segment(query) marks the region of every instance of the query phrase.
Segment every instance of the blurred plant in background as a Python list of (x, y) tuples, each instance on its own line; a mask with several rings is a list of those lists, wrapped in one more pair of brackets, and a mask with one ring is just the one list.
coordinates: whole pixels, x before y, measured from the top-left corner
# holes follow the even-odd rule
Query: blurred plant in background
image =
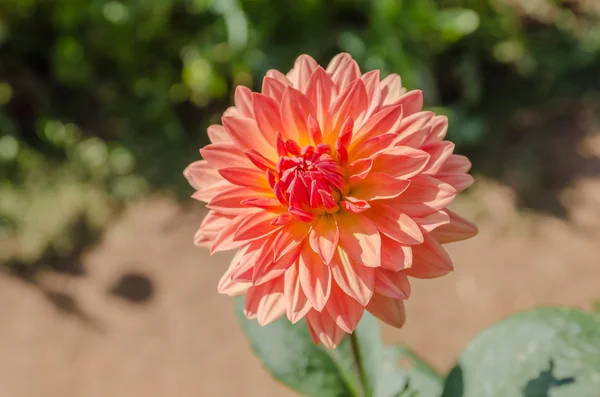
[(593, 95), (600, 86), (600, 8), (596, 1), (506, 0), (294, 0), (283, 3), (278, 0), (132, 0), (126, 1), (26, 0), (4, 0), (0, 5), (0, 231), (2, 260), (13, 258), (29, 263), (45, 253), (67, 254), (74, 248), (73, 229), (82, 222), (97, 230), (121, 204), (151, 191), (164, 190), (189, 194), (181, 171), (197, 154), (194, 149), (206, 141), (205, 127), (217, 121), (237, 84), (259, 88), (261, 76), (270, 68), (289, 69), (298, 53), (308, 53), (322, 63), (340, 51), (349, 51), (365, 70), (376, 68), (401, 74), (405, 87), (423, 87), (428, 105), (450, 117), (450, 138), (476, 162), (475, 172), (488, 172), (483, 160), (494, 161), (491, 149), (506, 142), (501, 123), (516, 109), (551, 97)]

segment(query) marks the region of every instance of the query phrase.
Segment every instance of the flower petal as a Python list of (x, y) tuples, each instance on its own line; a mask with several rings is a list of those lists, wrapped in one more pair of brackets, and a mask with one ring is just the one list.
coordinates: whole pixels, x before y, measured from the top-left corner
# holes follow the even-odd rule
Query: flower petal
[(423, 235), (420, 228), (417, 224), (411, 217), (391, 206), (380, 203), (367, 214), (372, 222), (381, 233), (405, 245), (416, 245), (423, 243)]
[(278, 103), (270, 97), (262, 94), (254, 93), (252, 95), (252, 102), (256, 123), (259, 130), (269, 144), (274, 146), (276, 140), (277, 132), (283, 130)]
[(252, 97), (252, 92), (249, 88), (242, 85), (238, 85), (235, 90), (234, 99), (235, 105), (239, 112), (241, 116), (253, 118), (254, 114), (253, 115)]
[(379, 233), (375, 224), (367, 217), (362, 214), (354, 214), (346, 212), (336, 214), (336, 218), (340, 232), (339, 239), (339, 244), (346, 253), (356, 261), (367, 267), (377, 267), (381, 265), (381, 241)]
[(231, 296), (237, 296), (245, 294), (246, 292), (252, 285), (250, 282), (242, 282), (233, 280), (232, 276), (232, 272), (236, 271), (241, 259), (246, 252), (244, 248), (241, 248), (236, 254), (232, 260), (227, 271), (223, 275), (218, 284), (218, 293), (225, 294)]
[(352, 333), (358, 324), (364, 312), (364, 306), (348, 295), (333, 281), (331, 294), (326, 306), (326, 310), (338, 326), (345, 332)]
[(231, 142), (231, 138), (230, 136), (222, 125), (212, 125), (207, 128), (207, 133), (211, 143), (222, 143)]
[(267, 181), (265, 173), (255, 168), (255, 169), (238, 167), (233, 167), (229, 168), (225, 168), (219, 169), (218, 173), (226, 180), (235, 185), (244, 187), (269, 189), (270, 187)]
[[(285, 88), (291, 84), (287, 80), (287, 79), (284, 75), (277, 71), (273, 71), (270, 77), (267, 71), (267, 76), (263, 78), (262, 90), (262, 94), (269, 97), (273, 99), (278, 103), (280, 103), (282, 99)], [(279, 73), (279, 78), (274, 76), (278, 76), (275, 72)]]
[(318, 311), (322, 311), (330, 295), (331, 287), (331, 272), (328, 266), (324, 264), (320, 257), (310, 249), (304, 249), (299, 256), (299, 275), (300, 283), (304, 292), (312, 307)]
[(381, 98), (381, 105), (391, 105), (397, 102), (400, 98), (406, 91), (402, 86), (401, 77), (397, 74), (390, 74), (380, 82)]
[(338, 247), (338, 251), (330, 265), (332, 274), (336, 282), (343, 291), (364, 306), (369, 302), (373, 294), (374, 288), (374, 275), (375, 269), (365, 266), (351, 258), (343, 248)]
[(435, 229), (430, 235), (437, 240), (440, 244), (464, 240), (475, 236), (478, 232), (477, 226), (463, 218), (452, 211), (445, 209), (450, 219), (449, 223)]
[(384, 269), (376, 269), (375, 274), (375, 293), (396, 299), (407, 299), (410, 295), (410, 284), (407, 276), (405, 272), (397, 272)]
[(307, 121), (309, 115), (315, 116), (313, 105), (305, 95), (296, 89), (290, 87), (286, 87), (283, 96), (280, 107), (280, 111), (283, 129), (282, 134), (285, 139), (290, 139), (303, 146), (310, 144), (308, 134)]
[(342, 89), (355, 80), (360, 78), (360, 70), (358, 65), (349, 53), (340, 53), (332, 59), (326, 69), (327, 72), (331, 77), (333, 81), (339, 89)]
[(431, 232), (437, 228), (450, 222), (450, 218), (448, 214), (444, 211), (441, 210), (430, 214), (424, 217), (415, 217), (414, 220), (424, 231)]
[(200, 150), (200, 154), (202, 155), (203, 159), (207, 161), (209, 165), (216, 169), (231, 167), (256, 168), (240, 148), (230, 141), (226, 143), (221, 143), (211, 144), (206, 146)]
[(329, 112), (330, 106), (334, 97), (337, 96), (337, 89), (334, 83), (322, 67), (318, 66), (314, 71), (309, 80), (306, 90), (306, 95), (314, 106), (316, 113), (316, 119), (320, 126), (325, 126)]
[(382, 261), (381, 266), (382, 268), (394, 271), (400, 271), (405, 269), (411, 267), (413, 258), (412, 257), (412, 251), (411, 247), (398, 242), (382, 234), (381, 233), (382, 245)]
[(266, 325), (276, 320), (285, 314), (286, 304), (283, 291), (284, 289), (284, 280), (282, 276), (270, 282), (249, 288), (246, 294), (245, 299), (244, 313), (248, 319), (256, 318), (261, 326)]
[(255, 120), (247, 117), (223, 116), (222, 121), (223, 125), (231, 137), (233, 141), (239, 148), (244, 150), (253, 149), (270, 159), (277, 159), (277, 153), (274, 144), (276, 142), (269, 143), (259, 130)]
[(323, 139), (325, 143), (334, 144), (338, 138), (344, 124), (348, 118), (355, 120), (359, 119), (367, 110), (368, 106), (368, 102), (366, 90), (362, 81), (358, 79), (351, 84), (344, 88), (333, 102), (323, 131)]
[(367, 310), (384, 322), (396, 328), (401, 328), (404, 324), (406, 320), (406, 315), (403, 300), (390, 298), (379, 294), (374, 294), (372, 299), (366, 307)]
[(423, 217), (437, 211), (442, 210), (448, 206), (456, 196), (457, 192), (452, 186), (433, 177), (424, 175), (419, 175), (411, 179), (411, 185), (398, 197), (394, 199), (392, 205), (396, 207), (401, 211), (411, 216), (419, 217)]
[(308, 84), (309, 79), (313, 73), (315, 69), (319, 66), (315, 60), (310, 56), (306, 54), (301, 54), (296, 60), (293, 68), (287, 76), (294, 88), (298, 89), (302, 92), (306, 92), (306, 88)]
[(423, 104), (423, 95), (421, 90), (413, 90), (403, 94), (395, 101), (391, 105), (402, 105), (403, 111), (404, 116), (408, 116), (418, 112), (422, 110)]
[(439, 172), (446, 173), (464, 173), (468, 172), (471, 168), (471, 162), (467, 157), (460, 155), (453, 154), (444, 164)]
[(411, 268), (405, 270), (407, 275), (417, 278), (427, 279), (440, 277), (448, 273), (453, 270), (452, 261), (442, 246), (432, 237), (426, 233), (423, 244), (412, 247), (413, 251), (413, 262)]
[(200, 160), (192, 163), (184, 170), (184, 175), (192, 187), (198, 190), (222, 181), (224, 181), (215, 168), (208, 164), (207, 160)]
[(315, 310), (310, 310), (306, 316), (306, 320), (310, 335), (315, 344), (321, 343), (329, 349), (335, 349), (346, 334), (341, 328), (336, 325), (336, 323), (327, 312), (328, 311), (319, 312)]
[(276, 231), (282, 227), (272, 226), (271, 221), (279, 216), (279, 214), (267, 211), (259, 211), (255, 213), (248, 215), (244, 221), (240, 224), (234, 234), (233, 240), (238, 241), (244, 240), (249, 241), (257, 239), (265, 236)]
[(339, 232), (336, 220), (332, 215), (322, 215), (312, 227), (309, 238), (310, 245), (315, 252), (319, 254), (323, 262), (326, 264), (330, 263), (336, 251), (339, 239)]
[(291, 323), (294, 324), (304, 317), (308, 311), (312, 308), (300, 284), (298, 262), (297, 260), (285, 273), (285, 284), (286, 312), (287, 316)]
[(367, 201), (391, 199), (401, 195), (408, 189), (411, 182), (406, 180), (397, 179), (383, 172), (371, 172), (367, 177), (362, 180), (358, 180), (354, 184), (350, 186), (350, 191), (349, 195), (358, 199)]
[(435, 142), (431, 143), (421, 146), (421, 150), (426, 152), (430, 154), (430, 158), (428, 163), (423, 172), (425, 174), (434, 175), (438, 173), (443, 165), (450, 157), (455, 148), (455, 144), (451, 142), (447, 141), (442, 141), (440, 142)]
[(211, 249), (211, 254), (219, 251), (223, 251), (238, 248), (246, 243), (243, 241), (235, 241), (234, 238), (235, 233), (239, 227), (246, 219), (247, 215), (243, 214), (237, 216), (229, 221), (221, 230), (217, 235), (214, 240)]
[(422, 172), (428, 164), (430, 156), (427, 152), (409, 147), (405, 146), (395, 146), (380, 152), (373, 156), (373, 172), (384, 172), (396, 178), (408, 179)]

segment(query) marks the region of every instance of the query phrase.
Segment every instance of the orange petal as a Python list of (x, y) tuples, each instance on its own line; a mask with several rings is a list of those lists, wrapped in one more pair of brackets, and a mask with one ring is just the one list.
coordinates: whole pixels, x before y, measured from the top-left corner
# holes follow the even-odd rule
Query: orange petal
[(207, 215), (204, 218), (199, 228), (194, 237), (194, 244), (198, 246), (206, 246), (206, 243), (212, 243), (221, 230), (230, 222), (233, 217), (218, 213), (214, 211), (209, 211)]
[(225, 273), (220, 280), (218, 284), (218, 292), (222, 294), (226, 294), (230, 296), (236, 296), (243, 295), (251, 286), (251, 282), (242, 282), (233, 280), (232, 276), (232, 272), (236, 271), (241, 259), (246, 252), (245, 248), (241, 248), (235, 255), (230, 264), (228, 269)]
[(304, 222), (295, 221), (285, 225), (278, 234), (273, 244), (272, 248), (275, 260), (277, 260), (290, 251), (296, 248), (300, 245), (303, 244), (310, 231), (310, 225)]
[(436, 178), (450, 185), (459, 193), (461, 192), (473, 184), (474, 179), (471, 175), (462, 173), (440, 173), (435, 175)]
[(336, 251), (339, 239), (339, 232), (336, 220), (333, 216), (327, 215), (322, 215), (312, 227), (309, 238), (310, 245), (313, 250), (320, 255), (322, 261), (326, 264), (330, 263)]
[(422, 110), (423, 104), (423, 95), (421, 90), (414, 90), (403, 94), (395, 101), (390, 105), (402, 105), (403, 111), (404, 116), (408, 116), (418, 112)]
[(398, 197), (393, 200), (393, 205), (403, 212), (411, 216), (419, 217), (423, 217), (437, 211), (445, 209), (452, 201), (458, 192), (450, 185), (433, 177), (425, 175), (419, 175), (411, 179), (411, 185)]
[(306, 54), (301, 54), (295, 61), (293, 68), (287, 76), (290, 81), (294, 87), (302, 92), (306, 92), (306, 88), (308, 84), (309, 79), (313, 73), (314, 70), (319, 66), (315, 60), (310, 56)]
[(370, 172), (367, 177), (362, 180), (358, 180), (354, 184), (350, 186), (350, 191), (349, 195), (358, 199), (368, 201), (391, 199), (399, 196), (408, 189), (411, 182), (407, 180), (398, 179), (382, 172)]
[(274, 145), (276, 141), (277, 132), (283, 130), (281, 119), (278, 103), (270, 97), (262, 94), (254, 93), (252, 95), (252, 102), (257, 126), (264, 138), (270, 145)]
[(362, 214), (353, 214), (346, 212), (336, 213), (336, 218), (340, 232), (339, 240), (339, 244), (348, 255), (356, 261), (367, 267), (378, 267), (381, 263), (381, 241), (379, 233), (375, 224), (367, 217)]
[(401, 77), (397, 74), (390, 74), (380, 82), (381, 98), (381, 104), (382, 106), (395, 104), (406, 91), (402, 86)]
[(238, 167), (227, 168), (219, 169), (218, 173), (226, 180), (235, 185), (252, 188), (263, 188), (267, 191), (270, 187), (267, 181), (265, 173), (255, 168), (255, 169)]
[(345, 332), (352, 333), (358, 324), (364, 312), (364, 306), (348, 295), (333, 281), (331, 294), (326, 306), (326, 310), (338, 326)]
[(290, 84), (286, 77), (278, 71), (273, 71), (279, 73), (280, 77), (273, 77), (278, 76), (276, 73), (272, 73), (270, 77), (268, 71), (266, 77), (264, 77), (262, 87), (262, 94), (274, 99), (277, 103), (281, 102), (285, 88), (290, 85)]
[(273, 146), (275, 142), (269, 143), (259, 130), (255, 120), (247, 117), (223, 116), (222, 118), (222, 122), (226, 130), (231, 136), (234, 143), (242, 150), (254, 149), (269, 159), (277, 159), (277, 154), (276, 150)]
[(349, 165), (347, 174), (348, 174), (350, 183), (356, 183), (360, 180), (364, 179), (368, 175), (372, 168), (373, 164), (373, 159), (360, 159), (353, 162)]
[(385, 108), (378, 111), (367, 119), (364, 124), (357, 129), (353, 140), (350, 146), (350, 153), (352, 157), (354, 152), (362, 145), (362, 143), (368, 140), (384, 134), (391, 133), (397, 134), (397, 131), (400, 127), (403, 113), (402, 106), (398, 105)]
[(286, 139), (290, 139), (298, 143), (302, 146), (309, 143), (307, 124), (308, 115), (315, 115), (313, 105), (305, 95), (296, 89), (290, 87), (286, 87), (283, 96), (280, 107), (280, 111), (283, 129), (282, 136)]
[(399, 271), (411, 267), (412, 263), (412, 251), (411, 247), (398, 242), (382, 234), (381, 236), (382, 242), (382, 261), (381, 266), (382, 268), (394, 271)]
[(355, 80), (361, 77), (359, 66), (349, 53), (340, 53), (332, 59), (326, 69), (327, 72), (331, 77), (333, 81), (339, 89), (342, 89)]
[(216, 169), (231, 167), (256, 168), (240, 148), (235, 144), (231, 142), (226, 143), (221, 143), (211, 144), (206, 146), (199, 151), (202, 156), (210, 165)]
[(184, 175), (192, 187), (198, 190), (222, 181), (223, 179), (218, 173), (216, 169), (203, 160), (192, 162), (184, 171)]
[(207, 128), (207, 133), (211, 143), (222, 143), (231, 142), (231, 138), (223, 126), (219, 125), (212, 125)]
[(431, 130), (428, 137), (424, 143), (427, 144), (432, 142), (441, 141), (445, 138), (448, 128), (448, 120), (446, 116), (441, 115), (437, 115), (432, 119), (431, 124)]
[(286, 309), (287, 316), (291, 323), (294, 324), (304, 317), (309, 310), (311, 310), (311, 306), (300, 284), (298, 262), (291, 265), (285, 273), (285, 287)]
[(283, 276), (268, 283), (257, 286), (250, 287), (247, 292), (245, 298), (244, 313), (248, 319), (257, 318), (259, 324), (263, 326), (276, 320), (282, 316), (285, 312), (286, 305), (283, 291), (284, 283)]
[(413, 247), (413, 262), (411, 268), (405, 270), (407, 275), (413, 277), (427, 279), (440, 277), (448, 273), (453, 270), (452, 261), (442, 246), (432, 237), (428, 234), (425, 234), (424, 243)]
[(337, 95), (337, 89), (334, 83), (320, 65), (314, 71), (309, 80), (306, 90), (306, 95), (313, 104), (316, 112), (316, 119), (320, 126), (325, 126), (326, 120), (329, 113), (330, 106), (332, 102), (332, 98)]
[(450, 219), (449, 215), (445, 211), (441, 210), (430, 214), (424, 217), (418, 218), (417, 216), (414, 220), (424, 231), (431, 232), (437, 228), (441, 227), (441, 226), (449, 223)]
[(373, 172), (384, 172), (396, 178), (408, 179), (422, 172), (426, 167), (430, 159), (430, 155), (424, 151), (405, 146), (395, 146), (384, 150), (373, 156)]
[(244, 221), (240, 224), (234, 234), (234, 240), (238, 241), (242, 240), (251, 241), (265, 236), (276, 231), (281, 228), (271, 224), (271, 221), (276, 218), (279, 214), (268, 211), (260, 211), (253, 214), (248, 215)]
[(414, 113), (408, 116), (404, 108), (404, 117), (397, 132), (397, 138), (395, 141), (395, 145), (400, 145), (414, 147), (419, 147), (426, 139), (431, 128), (430, 122), (434, 115), (434, 112), (425, 111)]
[(391, 206), (384, 204), (378, 204), (374, 209), (367, 214), (378, 230), (385, 235), (401, 243), (408, 245), (416, 245), (423, 242), (423, 235), (419, 226), (411, 217)]
[(328, 266), (323, 263), (319, 256), (309, 249), (304, 249), (299, 256), (299, 275), (300, 283), (305, 294), (311, 305), (315, 310), (320, 311), (323, 309), (330, 295), (331, 287), (331, 272)]
[(478, 231), (477, 227), (472, 223), (463, 218), (452, 211), (448, 210), (444, 210), (448, 213), (451, 221), (447, 224), (437, 228), (430, 235), (437, 240), (440, 244), (464, 240), (477, 235)]
[(320, 312), (311, 309), (306, 316), (306, 320), (309, 332), (315, 344), (321, 343), (329, 349), (335, 349), (342, 340), (346, 333), (341, 328), (336, 325), (336, 323), (326, 311)]
[(396, 299), (407, 299), (410, 295), (410, 284), (407, 276), (405, 272), (397, 272), (384, 269), (376, 269), (375, 274), (375, 293), (388, 297)]
[(223, 227), (216, 237), (211, 248), (211, 254), (219, 251), (223, 251), (232, 249), (237, 248), (245, 244), (245, 241), (234, 241), (234, 235), (239, 226), (244, 222), (248, 215), (242, 214), (244, 215), (239, 215), (232, 219)]
[(361, 79), (365, 87), (367, 95), (368, 107), (362, 119), (356, 120), (356, 126), (358, 130), (379, 108), (381, 100), (380, 78), (380, 74), (379, 70), (373, 70), (362, 75)]
[(446, 173), (464, 173), (468, 172), (471, 168), (471, 162), (467, 157), (460, 155), (453, 154), (444, 164), (439, 172)]
[(237, 215), (242, 213), (255, 212), (257, 208), (250, 207), (242, 203), (245, 199), (260, 197), (272, 197), (273, 193), (269, 190), (263, 189), (261, 190), (252, 188), (230, 185), (232, 187), (225, 188), (213, 197), (208, 203), (207, 207), (223, 214)]
[(323, 130), (323, 138), (325, 143), (334, 144), (338, 138), (344, 123), (349, 117), (353, 120), (357, 120), (366, 112), (368, 105), (367, 93), (363, 83), (359, 78), (352, 83), (344, 88), (333, 102), (331, 106), (327, 121)]
[(342, 290), (347, 294), (355, 299), (364, 306), (370, 301), (374, 288), (374, 269), (363, 265), (352, 258), (340, 247), (338, 247), (338, 252), (330, 264), (333, 277)]
[(396, 328), (401, 328), (404, 324), (406, 320), (406, 315), (403, 300), (390, 298), (379, 294), (374, 294), (372, 299), (366, 307), (367, 310), (384, 322)]
[(423, 172), (425, 174), (434, 175), (438, 173), (442, 167), (445, 162), (449, 159), (453, 152), (455, 147), (454, 143), (447, 141), (440, 141), (421, 146), (420, 149), (430, 154), (430, 158), (428, 163)]
[(252, 92), (249, 88), (242, 85), (238, 85), (235, 90), (234, 99), (235, 105), (238, 110), (240, 115), (246, 117), (252, 118), (254, 116), (252, 102)]
[(296, 249), (289, 252), (276, 261), (272, 259), (270, 247), (272, 243), (271, 239), (265, 242), (268, 246), (265, 253), (265, 257), (266, 261), (260, 266), (255, 266), (252, 277), (253, 285), (258, 285), (276, 278), (284, 274), (297, 261), (302, 248), (301, 245)]
[(372, 157), (379, 152), (384, 150), (392, 146), (398, 137), (395, 133), (385, 133), (387, 134), (378, 135), (373, 138), (369, 139), (357, 146), (355, 150), (349, 155), (351, 161), (355, 159), (366, 158)]

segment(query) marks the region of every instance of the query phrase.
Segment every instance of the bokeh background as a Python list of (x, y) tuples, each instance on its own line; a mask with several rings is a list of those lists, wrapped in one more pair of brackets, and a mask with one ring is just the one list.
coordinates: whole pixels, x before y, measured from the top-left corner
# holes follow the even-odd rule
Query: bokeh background
[(216, 294), (216, 284), (231, 255), (210, 256), (191, 242), (204, 210), (187, 198), (192, 193), (181, 174), (186, 164), (198, 158), (198, 148), (207, 142), (206, 126), (218, 122), (237, 84), (259, 89), (263, 74), (270, 68), (289, 70), (297, 54), (308, 53), (325, 65), (339, 51), (351, 52), (363, 68), (401, 74), (405, 87), (423, 89), (427, 107), (450, 117), (449, 138), (457, 144), (457, 151), (471, 157), (477, 182), (453, 206), (481, 226), (478, 238), (448, 246), (457, 270), (444, 279), (415, 283), (404, 330), (383, 329), (386, 340), (404, 342), (444, 372), (467, 342), (481, 329), (518, 310), (552, 303), (592, 309), (600, 293), (600, 107), (600, 2), (596, 0), (143, 0), (4, 0), (0, 1), (0, 357), (0, 396), (46, 397), (143, 396), (294, 396), (263, 372), (236, 324), (230, 299)]

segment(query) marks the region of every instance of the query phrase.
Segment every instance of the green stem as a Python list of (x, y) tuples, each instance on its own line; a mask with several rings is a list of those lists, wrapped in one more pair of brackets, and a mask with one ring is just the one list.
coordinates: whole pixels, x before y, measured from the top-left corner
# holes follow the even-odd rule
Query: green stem
[(370, 397), (366, 374), (363, 365), (363, 361), (361, 355), (359, 344), (355, 333), (351, 333), (353, 334), (349, 334), (351, 350), (356, 369), (358, 373), (360, 383), (361, 393), (362, 397)]

